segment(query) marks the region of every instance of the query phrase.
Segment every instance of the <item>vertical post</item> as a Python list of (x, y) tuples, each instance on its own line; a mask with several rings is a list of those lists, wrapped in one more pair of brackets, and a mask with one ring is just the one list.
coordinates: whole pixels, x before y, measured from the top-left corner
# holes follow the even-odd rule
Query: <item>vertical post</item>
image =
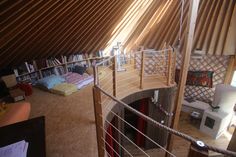
[(201, 150), (199, 149), (195, 146), (191, 144), (189, 150), (188, 157), (208, 157), (208, 151)]
[(117, 78), (117, 56), (114, 56), (113, 59), (113, 67), (112, 65), (113, 73), (113, 77), (112, 75), (113, 79), (113, 96), (115, 96), (116, 98), (117, 94), (117, 80), (116, 82)]
[(172, 63), (172, 50), (169, 50), (168, 53), (168, 68), (167, 81), (167, 86), (170, 86), (171, 84), (172, 77), (171, 77)]
[(96, 127), (97, 141), (98, 153), (99, 157), (104, 157), (105, 153), (103, 148), (105, 148), (105, 144), (103, 140), (104, 139), (103, 132), (103, 120), (101, 116), (102, 114), (101, 97), (101, 92), (95, 85), (93, 88), (93, 95), (94, 107), (94, 111)]
[[(199, 0), (190, 0), (189, 11), (188, 15), (187, 30), (182, 54), (183, 54), (181, 69), (180, 74), (180, 78), (179, 80), (177, 93), (175, 102), (175, 106), (174, 115), (171, 126), (173, 129), (177, 129), (179, 121), (180, 113), (182, 107), (182, 103), (184, 95), (185, 83), (186, 83), (187, 75), (190, 59), (193, 42), (194, 33), (197, 16), (198, 8), (199, 4)], [(168, 139), (168, 143), (167, 148), (171, 153), (173, 147), (174, 135), (170, 135), (170, 138)], [(167, 154), (166, 152), (166, 156), (170, 156)]]
[(68, 72), (67, 60), (66, 56), (63, 56), (62, 54), (61, 58), (62, 62), (65, 66), (64, 69), (67, 74)]
[(145, 57), (144, 59), (145, 55), (143, 50), (145, 49), (142, 47), (141, 52), (141, 65), (140, 78), (140, 89), (143, 89), (143, 83), (144, 69), (144, 65)]
[(42, 72), (39, 68), (39, 72), (40, 78), (43, 78)]
[(173, 50), (173, 55), (172, 68), (172, 83), (176, 82), (175, 81), (175, 77), (176, 67), (176, 61), (177, 57), (176, 59), (176, 53), (174, 49)]
[(229, 60), (228, 66), (226, 72), (224, 83), (225, 84), (230, 84), (232, 80), (234, 72), (234, 70), (236, 66), (236, 54), (235, 56), (231, 56)]
[(93, 68), (94, 81), (94, 85), (98, 85), (99, 84), (98, 79), (99, 75), (98, 77), (98, 69), (96, 65), (94, 65)]

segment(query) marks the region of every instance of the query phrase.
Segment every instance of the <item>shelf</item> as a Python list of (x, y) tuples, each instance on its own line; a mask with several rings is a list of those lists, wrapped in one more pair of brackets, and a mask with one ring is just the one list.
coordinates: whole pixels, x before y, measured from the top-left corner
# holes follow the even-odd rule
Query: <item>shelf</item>
[(40, 74), (40, 71), (50, 69), (55, 67), (64, 66), (68, 64), (71, 64), (85, 61), (94, 60), (104, 59), (110, 57), (108, 56), (104, 57), (97, 57), (89, 58), (81, 60), (74, 61), (63, 63), (56, 65), (47, 67), (41, 68), (38, 70), (36, 70), (32, 72), (26, 73), (16, 76), (16, 78), (17, 78), (29, 75), (35, 73), (39, 72)]
[(52, 66), (42, 68), (39, 70), (44, 70), (52, 68), (57, 67), (64, 65), (65, 65), (65, 63), (61, 63), (63, 64), (60, 64)]
[(22, 74), (15, 77), (20, 77), (32, 74), (33, 73), (37, 73), (39, 71), (38, 70), (31, 72)]

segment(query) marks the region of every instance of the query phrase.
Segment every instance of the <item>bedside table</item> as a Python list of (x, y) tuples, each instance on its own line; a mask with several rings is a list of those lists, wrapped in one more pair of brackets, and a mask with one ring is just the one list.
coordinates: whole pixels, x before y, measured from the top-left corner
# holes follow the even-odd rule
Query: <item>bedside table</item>
[(210, 109), (209, 109), (204, 112), (203, 117), (201, 123), (200, 130), (205, 133), (211, 136), (216, 139), (220, 136), (222, 135), (222, 134), (227, 128), (229, 126), (232, 115), (232, 114), (224, 112), (220, 110), (218, 112), (214, 112)]

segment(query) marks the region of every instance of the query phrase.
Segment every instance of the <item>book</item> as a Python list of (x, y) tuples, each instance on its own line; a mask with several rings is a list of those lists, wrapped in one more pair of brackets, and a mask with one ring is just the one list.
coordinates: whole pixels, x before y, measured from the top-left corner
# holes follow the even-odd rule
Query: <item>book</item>
[(16, 77), (20, 76), (19, 75), (18, 71), (19, 70), (15, 69), (13, 70)]
[(6, 146), (0, 148), (0, 156), (3, 157), (27, 157), (27, 152), (29, 144), (29, 143), (24, 140), (20, 141)]
[(30, 70), (29, 66), (27, 62), (25, 62), (25, 64), (28, 74), (30, 71)]

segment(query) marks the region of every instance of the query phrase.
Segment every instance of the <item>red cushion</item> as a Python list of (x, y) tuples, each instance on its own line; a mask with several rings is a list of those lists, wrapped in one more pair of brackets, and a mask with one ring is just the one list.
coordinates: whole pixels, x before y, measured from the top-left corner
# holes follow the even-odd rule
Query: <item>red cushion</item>
[(22, 90), (24, 91), (26, 96), (32, 95), (33, 91), (32, 89), (32, 85), (31, 85), (27, 83), (18, 83), (18, 87)]

